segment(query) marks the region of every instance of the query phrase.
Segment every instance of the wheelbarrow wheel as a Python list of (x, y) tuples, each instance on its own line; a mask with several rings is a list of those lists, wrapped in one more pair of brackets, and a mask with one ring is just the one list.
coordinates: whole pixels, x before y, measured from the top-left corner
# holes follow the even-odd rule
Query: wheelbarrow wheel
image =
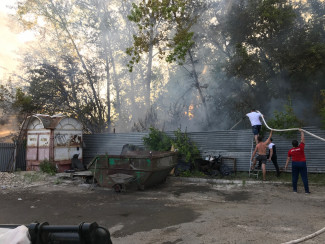
[(138, 184), (138, 190), (142, 190), (141, 191), (145, 190), (145, 186), (141, 184)]
[(113, 185), (113, 190), (114, 188), (115, 192), (120, 193), (122, 191), (122, 187), (123, 188), (121, 184), (117, 184)]

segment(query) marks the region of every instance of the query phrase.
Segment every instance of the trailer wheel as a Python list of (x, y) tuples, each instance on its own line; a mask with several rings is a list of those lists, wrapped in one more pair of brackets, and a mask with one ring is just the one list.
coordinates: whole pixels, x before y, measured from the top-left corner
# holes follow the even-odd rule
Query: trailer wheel
[(114, 192), (120, 193), (122, 190), (122, 185), (120, 184), (116, 184), (112, 186), (114, 187), (112, 188), (116, 191)]
[(140, 184), (138, 186), (138, 190), (142, 190), (141, 191), (145, 190), (145, 186)]

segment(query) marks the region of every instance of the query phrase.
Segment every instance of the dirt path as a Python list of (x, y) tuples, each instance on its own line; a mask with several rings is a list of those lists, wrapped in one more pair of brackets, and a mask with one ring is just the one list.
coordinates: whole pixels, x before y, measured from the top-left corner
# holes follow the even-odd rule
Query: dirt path
[[(290, 185), (277, 185), (261, 183), (249, 185), (196, 183), (186, 182), (173, 178), (162, 185), (143, 191), (131, 189), (124, 193), (117, 194), (113, 191), (97, 187), (91, 190), (88, 185), (80, 184), (80, 182), (63, 181), (56, 184), (52, 183), (37, 184), (26, 188), (18, 187), (1, 189), (0, 198), (0, 224), (28, 224), (34, 221), (63, 225), (70, 224), (76, 225), (82, 222), (95, 222), (109, 229), (114, 244), (160, 243), (169, 244), (184, 243), (188, 244), (207, 243), (281, 243), (308, 235), (324, 227), (325, 223), (325, 187), (310, 186), (312, 194), (292, 193)], [(325, 243), (325, 233), (310, 240), (304, 243)]]

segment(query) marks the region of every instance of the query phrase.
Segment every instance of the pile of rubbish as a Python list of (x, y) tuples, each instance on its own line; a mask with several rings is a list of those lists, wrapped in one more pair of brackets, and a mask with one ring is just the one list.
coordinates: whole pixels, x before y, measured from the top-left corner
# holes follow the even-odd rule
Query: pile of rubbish
[(26, 182), (22, 180), (22, 179), (19, 175), (12, 173), (4, 172), (0, 172), (0, 188), (2, 189), (11, 188), (15, 188), (15, 187), (19, 188), (23, 187), (26, 183)]
[(216, 156), (212, 156), (208, 155), (210, 156), (205, 157), (205, 159), (199, 158), (201, 159), (196, 159), (195, 163), (193, 164), (189, 162), (186, 162), (182, 160), (179, 160), (175, 168), (174, 173), (175, 176), (179, 176), (183, 174), (181, 173), (188, 172), (194, 172), (192, 171), (197, 170), (200, 172), (204, 173), (205, 175), (214, 177), (219, 176), (226, 176), (230, 175), (234, 173), (232, 169), (222, 162), (222, 156), (220, 155)]

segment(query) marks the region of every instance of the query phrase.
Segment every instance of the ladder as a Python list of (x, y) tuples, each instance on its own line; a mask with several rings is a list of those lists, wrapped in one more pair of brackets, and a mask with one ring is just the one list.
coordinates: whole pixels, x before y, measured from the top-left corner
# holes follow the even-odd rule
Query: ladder
[[(258, 166), (255, 163), (255, 169), (251, 170), (253, 164), (254, 163), (250, 160), (249, 171), (249, 177), (254, 176), (255, 176), (257, 180), (259, 176), (259, 174), (261, 171), (261, 169), (256, 167)], [(251, 146), (252, 144), (251, 149), (250, 159), (252, 158), (252, 156), (254, 149), (254, 137), (251, 144)]]

